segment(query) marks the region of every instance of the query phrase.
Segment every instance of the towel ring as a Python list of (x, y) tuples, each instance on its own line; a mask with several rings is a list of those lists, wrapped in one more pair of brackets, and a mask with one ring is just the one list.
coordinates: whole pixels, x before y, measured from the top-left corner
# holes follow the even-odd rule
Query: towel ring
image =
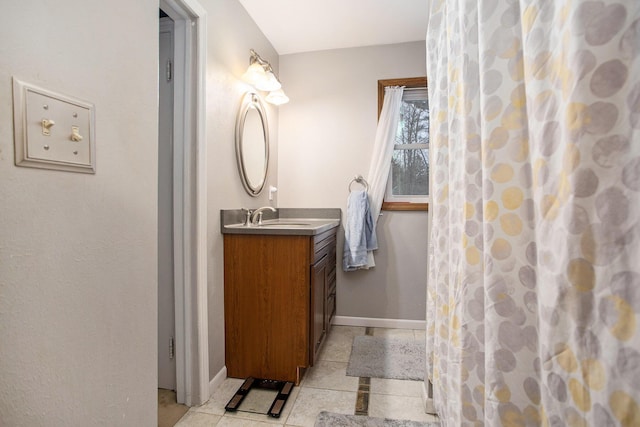
[(354, 182), (362, 185), (365, 189), (365, 191), (368, 191), (369, 187), (367, 181), (360, 175), (358, 175), (353, 178), (349, 184), (348, 189), (350, 193), (352, 191), (351, 187)]

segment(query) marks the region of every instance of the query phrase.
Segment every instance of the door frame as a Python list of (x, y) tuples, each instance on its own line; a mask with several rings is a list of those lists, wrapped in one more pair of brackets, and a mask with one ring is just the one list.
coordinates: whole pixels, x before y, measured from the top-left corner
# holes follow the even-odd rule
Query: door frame
[(209, 379), (206, 238), (207, 234), (206, 213), (206, 136), (205, 132), (206, 60), (206, 11), (197, 0), (159, 0), (159, 7), (173, 19), (175, 24), (174, 57), (174, 141), (173, 164), (174, 256), (176, 380), (177, 401), (190, 406), (199, 405), (209, 400)]
[[(160, 17), (159, 24), (160, 45), (159, 80), (159, 117), (158, 174), (158, 388), (163, 389), (176, 390), (175, 329), (175, 318), (174, 265), (173, 258), (174, 254), (173, 239), (173, 142), (173, 79), (169, 77), (170, 71), (169, 67), (173, 67), (174, 22), (171, 18)], [(166, 86), (163, 93), (162, 85)], [(164, 62), (168, 60), (171, 65)]]

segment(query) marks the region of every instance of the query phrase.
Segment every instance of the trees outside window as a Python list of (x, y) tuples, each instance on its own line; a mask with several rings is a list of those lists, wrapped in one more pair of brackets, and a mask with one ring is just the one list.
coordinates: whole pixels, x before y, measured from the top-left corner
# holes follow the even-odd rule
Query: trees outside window
[(379, 80), (379, 106), (381, 110), (380, 87), (384, 96), (384, 86), (405, 86), (393, 154), (390, 174), (384, 203), (382, 208), (386, 210), (426, 210), (428, 206), (429, 188), (429, 119), (428, 96), (426, 85), (426, 78)]

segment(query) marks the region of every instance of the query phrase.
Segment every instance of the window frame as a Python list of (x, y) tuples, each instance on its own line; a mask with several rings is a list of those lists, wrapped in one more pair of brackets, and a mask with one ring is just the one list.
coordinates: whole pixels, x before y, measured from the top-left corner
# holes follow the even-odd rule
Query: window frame
[[(385, 87), (392, 86), (403, 86), (407, 88), (423, 88), (428, 89), (426, 76), (424, 77), (401, 78), (395, 79), (386, 79), (378, 80), (378, 120), (380, 116), (384, 99)], [(391, 202), (383, 201), (381, 210), (394, 211), (428, 211), (429, 202)], [(430, 200), (430, 196), (427, 196), (427, 200)]]

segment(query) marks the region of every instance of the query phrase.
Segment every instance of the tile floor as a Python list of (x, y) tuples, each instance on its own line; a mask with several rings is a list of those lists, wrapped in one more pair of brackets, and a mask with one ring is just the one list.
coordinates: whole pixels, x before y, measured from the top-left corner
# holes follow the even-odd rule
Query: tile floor
[[(262, 426), (267, 427), (276, 425), (294, 427), (312, 427), (319, 412), (323, 410), (346, 414), (354, 414), (358, 384), (358, 377), (345, 376), (353, 338), (358, 335), (365, 335), (366, 327), (333, 326), (319, 355), (319, 362), (307, 372), (299, 387), (295, 387), (286, 404), (281, 417), (277, 419), (263, 415), (244, 412), (225, 413), (224, 407), (243, 382), (242, 379), (227, 378), (207, 403), (199, 407), (192, 407), (175, 426), (184, 427), (214, 426), (219, 427), (234, 426)], [(422, 398), (422, 382), (371, 378), (368, 416), (429, 422), (438, 420), (435, 416), (424, 413)], [(425, 340), (425, 334), (423, 330), (373, 328), (373, 336), (386, 336)]]

